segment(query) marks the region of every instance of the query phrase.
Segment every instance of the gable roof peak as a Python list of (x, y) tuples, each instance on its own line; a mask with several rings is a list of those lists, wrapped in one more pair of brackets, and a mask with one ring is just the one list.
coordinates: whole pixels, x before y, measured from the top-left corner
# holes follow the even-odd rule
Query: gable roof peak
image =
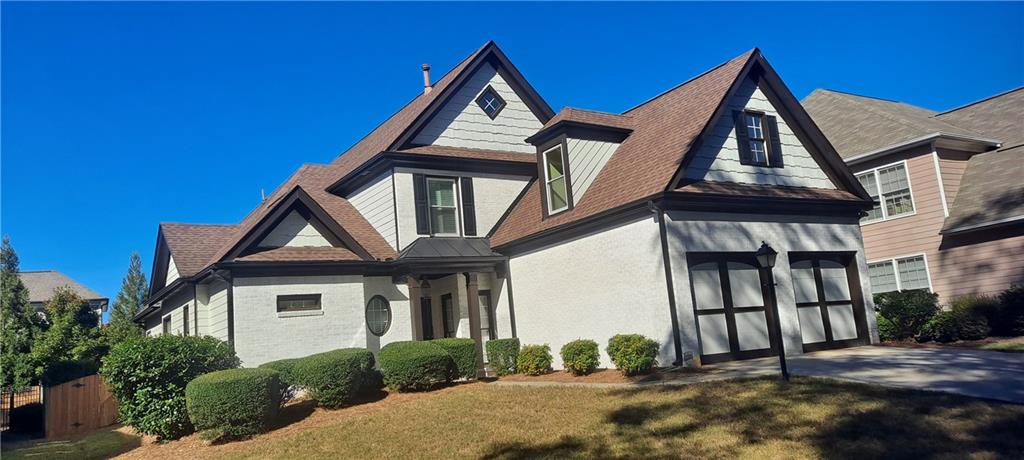
[(689, 84), (707, 75), (715, 72), (723, 67), (738, 61), (745, 63), (755, 56), (763, 58), (758, 48), (754, 48), (734, 58), (719, 64), (658, 94), (623, 112), (622, 115), (626, 115), (633, 111), (645, 106), (652, 102)]

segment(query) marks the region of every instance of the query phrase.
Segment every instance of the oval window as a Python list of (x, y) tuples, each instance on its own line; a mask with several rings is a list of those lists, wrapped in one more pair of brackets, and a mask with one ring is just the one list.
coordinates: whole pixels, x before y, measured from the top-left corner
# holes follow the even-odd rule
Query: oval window
[(390, 325), (391, 319), (391, 311), (389, 302), (383, 296), (377, 295), (370, 299), (366, 307), (366, 321), (369, 331), (376, 336), (381, 336), (386, 333)]

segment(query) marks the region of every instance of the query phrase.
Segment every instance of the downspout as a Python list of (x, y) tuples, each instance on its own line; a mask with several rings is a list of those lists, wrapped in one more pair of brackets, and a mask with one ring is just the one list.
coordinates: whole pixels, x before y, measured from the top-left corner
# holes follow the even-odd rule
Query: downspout
[(665, 212), (653, 200), (648, 202), (648, 208), (654, 214), (659, 226), (663, 264), (665, 268), (666, 283), (669, 306), (669, 310), (672, 328), (674, 348), (676, 359), (673, 363), (674, 366), (679, 366), (683, 364), (683, 354), (677, 314), (673, 275), (669, 250), (666, 225), (665, 220)]

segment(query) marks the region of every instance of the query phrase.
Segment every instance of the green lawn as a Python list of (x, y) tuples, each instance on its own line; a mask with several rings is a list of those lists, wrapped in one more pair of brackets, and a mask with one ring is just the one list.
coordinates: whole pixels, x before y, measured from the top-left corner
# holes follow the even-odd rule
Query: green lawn
[(131, 450), (141, 445), (141, 438), (122, 433), (111, 428), (84, 435), (65, 439), (50, 441), (35, 441), (17, 445), (10, 451), (6, 445), (2, 454), (3, 460), (33, 460), (70, 459), (81, 460), (104, 459)]
[[(892, 389), (811, 378), (796, 378), (789, 384), (766, 378), (673, 387), (614, 390), (555, 387), (515, 387), (475, 384), (375, 408), (362, 406), (317, 414), (317, 422), (306, 427), (301, 420), (283, 430), (262, 435), (253, 440), (212, 447), (192, 439), (145, 446), (129, 454), (149, 460), (189, 458), (561, 458), (881, 458), (1021, 458), (1024, 448), (1024, 407), (948, 395)], [(99, 458), (139, 446), (138, 438), (107, 430), (83, 439), (47, 443), (3, 453), (4, 459)]]
[(1024, 407), (965, 398), (798, 377), (790, 385), (771, 379), (711, 383), (684, 387), (656, 387), (637, 390), (599, 390), (579, 388), (470, 386), (464, 390), (344, 420), (335, 425), (302, 431), (296, 435), (232, 452), (228, 458), (451, 458), (616, 457), (761, 458), (962, 458), (970, 455), (985, 458), (1019, 458), (1024, 450)]
[(981, 346), (980, 349), (1000, 351), (1009, 352), (1013, 352), (1024, 353), (1024, 342), (1020, 341), (1015, 342), (1000, 342), (988, 344)]

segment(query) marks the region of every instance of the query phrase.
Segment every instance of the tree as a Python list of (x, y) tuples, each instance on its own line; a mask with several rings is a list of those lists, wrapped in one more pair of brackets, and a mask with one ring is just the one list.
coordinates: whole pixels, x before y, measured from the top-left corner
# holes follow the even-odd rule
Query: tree
[(98, 319), (90, 304), (68, 287), (56, 288), (53, 296), (46, 306), (49, 326), (34, 343), (32, 348), (37, 374), (41, 375), (57, 363), (65, 361), (80, 360), (97, 362), (106, 352), (106, 346), (99, 340)]
[(132, 321), (132, 317), (139, 311), (148, 292), (146, 277), (142, 270), (141, 258), (137, 252), (133, 252), (131, 256), (128, 271), (122, 281), (122, 287), (115, 300), (111, 309), (109, 322), (103, 333), (110, 346), (131, 338), (142, 336), (143, 332), (142, 328)]
[(29, 300), (29, 293), (19, 277), (19, 259), (9, 240), (8, 236), (4, 234), (0, 248), (0, 319), (2, 330), (0, 345), (0, 386), (9, 391), (21, 391), (33, 384), (37, 377), (31, 353), (33, 340), (39, 329), (40, 322), (39, 317), (31, 306)]

